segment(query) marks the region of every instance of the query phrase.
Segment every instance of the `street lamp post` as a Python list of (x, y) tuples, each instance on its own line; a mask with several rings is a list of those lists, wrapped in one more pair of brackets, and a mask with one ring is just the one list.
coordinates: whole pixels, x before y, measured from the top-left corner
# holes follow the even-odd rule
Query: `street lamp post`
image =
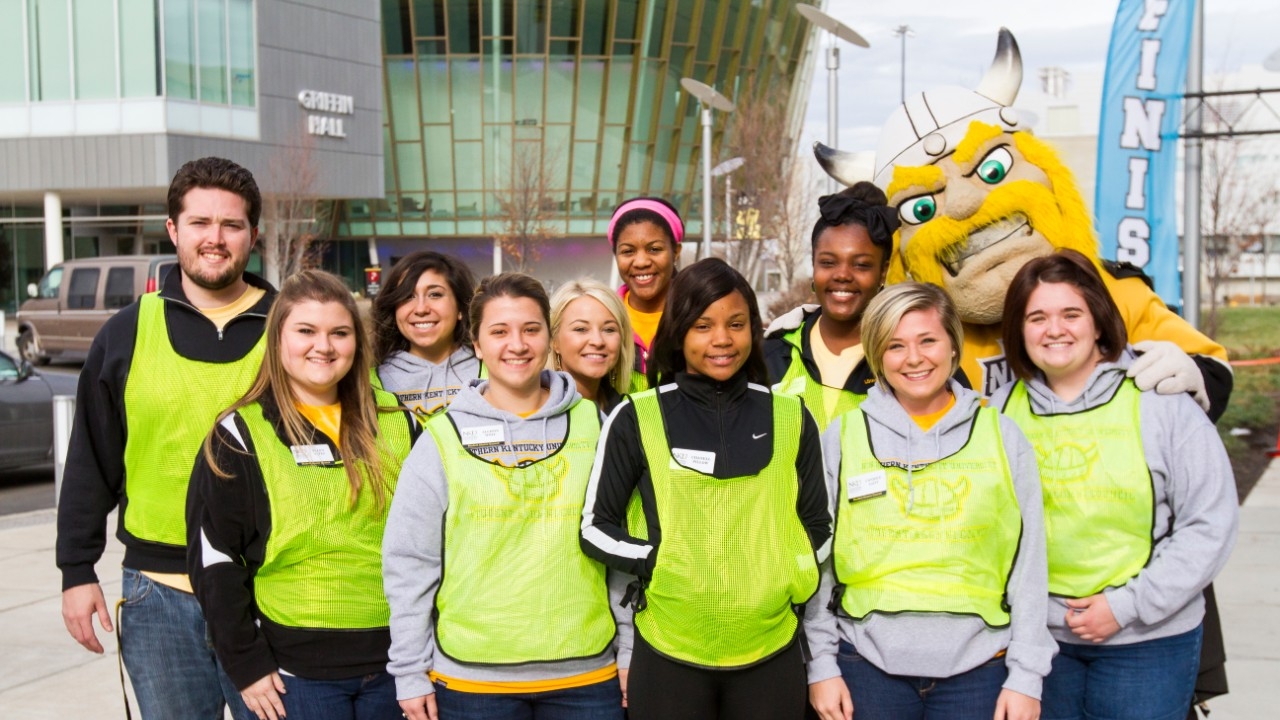
[(693, 96), (699, 101), (701, 108), (703, 172), (703, 216), (702, 220), (703, 234), (702, 245), (699, 249), (698, 258), (710, 257), (712, 217), (713, 218), (711, 195), (711, 109), (729, 113), (736, 110), (734, 103), (711, 87), (692, 78), (682, 78), (680, 82), (682, 88)]
[(732, 207), (731, 203), (732, 193), (732, 183), (731, 174), (738, 169), (745, 163), (745, 159), (741, 157), (735, 157), (719, 164), (711, 169), (711, 177), (725, 176), (726, 185), (725, 190), (725, 238), (727, 243), (731, 240), (732, 228)]
[(893, 34), (901, 38), (900, 65), (900, 102), (905, 104), (905, 45), (907, 37), (916, 35), (910, 27), (904, 24), (899, 26), (893, 30)]
[[(855, 31), (833, 17), (810, 5), (796, 5), (796, 10), (813, 25), (831, 34), (831, 41), (827, 50), (828, 88), (827, 96), (828, 108), (828, 147), (839, 147), (837, 135), (838, 129), (837, 98), (838, 94), (837, 77), (839, 66), (839, 48), (835, 40), (840, 39), (862, 48), (869, 48), (869, 43)], [(836, 192), (836, 181), (832, 178), (827, 178), (829, 192)]]

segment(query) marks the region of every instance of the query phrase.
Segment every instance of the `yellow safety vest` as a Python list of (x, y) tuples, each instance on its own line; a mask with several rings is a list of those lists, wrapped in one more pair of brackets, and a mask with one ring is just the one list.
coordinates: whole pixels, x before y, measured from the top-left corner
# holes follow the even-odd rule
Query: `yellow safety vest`
[[(645, 589), (645, 606), (635, 614), (636, 628), (656, 651), (671, 658), (700, 666), (726, 668), (747, 666), (764, 660), (786, 647), (793, 639), (799, 621), (794, 607), (807, 601), (817, 589), (818, 573), (815, 554), (796, 509), (799, 487), (795, 468), (802, 417), (801, 403), (794, 397), (773, 394), (772, 459), (759, 475), (721, 479), (678, 465), (669, 446), (655, 389), (632, 396), (654, 492), (662, 538), (653, 574)], [(634, 505), (628, 513), (630, 533), (642, 534), (643, 514)]]
[[(277, 624), (296, 628), (359, 629), (387, 627), (389, 620), (389, 607), (382, 589), (382, 541), (389, 504), (404, 459), (412, 446), (408, 418), (401, 412), (378, 412), (379, 426), (378, 443), (382, 451), (386, 504), (379, 510), (367, 476), (353, 507), (345, 468), (339, 457), (332, 465), (299, 465), (289, 447), (282, 442), (259, 404), (254, 403), (238, 410), (249, 431), (268, 497), (271, 522), (263, 563), (254, 576), (254, 598), (262, 615)], [(400, 405), (393, 394), (375, 390), (378, 405), (393, 408)]]
[[(246, 393), (260, 369), (265, 348), (265, 337), (260, 337), (256, 345), (239, 360), (223, 363), (192, 360), (179, 355), (171, 345), (164, 313), (165, 301), (155, 292), (140, 297), (136, 340), (123, 398), (128, 427), (124, 456), (127, 503), (123, 506), (124, 526), (129, 533), (140, 540), (181, 547), (187, 544), (185, 517), (187, 491), (192, 469), (203, 442), (220, 414)], [(181, 388), (181, 395), (175, 395), (175, 388)]]
[[(840, 480), (833, 557), (836, 579), (845, 586), (840, 604), (851, 617), (860, 619), (873, 612), (940, 612), (977, 615), (990, 627), (1005, 627), (1010, 621), (1006, 592), (1022, 529), (1021, 516), (999, 428), (999, 414), (993, 409), (979, 409), (968, 441), (957, 454), (911, 470), (881, 463), (871, 452), (865, 416), (858, 409), (842, 417)], [(885, 492), (873, 497), (850, 499), (850, 485), (879, 487), (882, 478)]]
[(1039, 417), (1032, 411), (1024, 382), (1018, 381), (1003, 411), (1021, 427), (1036, 451), (1043, 490), (1050, 594), (1074, 598), (1090, 596), (1108, 587), (1120, 587), (1138, 574), (1149, 561), (1153, 546), (1154, 490), (1142, 443), (1139, 402), (1141, 392), (1127, 379), (1108, 403), (1083, 412)]
[(596, 405), (580, 399), (569, 411), (566, 441), (554, 454), (521, 467), (504, 467), (472, 455), (463, 444), (448, 412), (434, 416), (425, 424), (438, 446), (448, 484), (448, 505), (445, 515), (443, 573), (437, 598), (437, 644), (446, 655), (461, 662), (503, 665), (592, 657), (606, 650), (616, 633), (609, 604), (604, 566), (582, 554), (579, 542), (581, 514), (600, 431)]

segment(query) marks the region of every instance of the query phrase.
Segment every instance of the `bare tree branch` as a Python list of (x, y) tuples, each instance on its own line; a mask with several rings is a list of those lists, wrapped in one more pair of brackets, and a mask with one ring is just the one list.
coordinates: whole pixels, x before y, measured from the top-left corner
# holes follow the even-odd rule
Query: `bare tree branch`
[(562, 205), (564, 193), (554, 192), (552, 169), (558, 166), (560, 154), (559, 148), (547, 148), (543, 141), (518, 141), (508, 169), (509, 186), (498, 190), (494, 195), (502, 216), (500, 232), (496, 235), (504, 253), (515, 261), (515, 271), (525, 271), (540, 258), (543, 247), (558, 231), (553, 219), (564, 214)]
[(282, 280), (303, 269), (316, 266), (323, 248), (316, 240), (331, 205), (318, 201), (316, 193), (319, 170), (314, 159), (314, 137), (304, 133), (298, 146), (281, 148), (269, 159), (267, 171), (267, 187), (272, 188), (272, 192), (264, 194), (261, 237), (265, 277), (277, 288)]

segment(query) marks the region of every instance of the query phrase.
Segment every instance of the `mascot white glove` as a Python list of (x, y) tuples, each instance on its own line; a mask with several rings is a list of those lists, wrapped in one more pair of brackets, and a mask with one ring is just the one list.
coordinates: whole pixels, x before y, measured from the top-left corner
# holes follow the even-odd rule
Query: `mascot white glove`
[(1157, 393), (1169, 395), (1189, 392), (1206, 413), (1211, 405), (1205, 386), (1203, 375), (1193, 359), (1174, 343), (1168, 341), (1146, 340), (1135, 344), (1133, 349), (1140, 354), (1127, 371), (1127, 376), (1133, 378), (1138, 388), (1144, 391), (1154, 388)]

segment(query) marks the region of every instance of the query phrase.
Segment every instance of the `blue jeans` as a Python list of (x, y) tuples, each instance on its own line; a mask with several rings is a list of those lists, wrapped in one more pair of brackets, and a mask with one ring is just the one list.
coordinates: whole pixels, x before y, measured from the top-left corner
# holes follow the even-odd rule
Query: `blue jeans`
[(475, 693), (450, 690), (440, 682), (435, 683), (437, 706), (441, 720), (624, 720), (620, 682), (614, 678), (602, 682), (570, 689), (531, 693)]
[(303, 678), (281, 672), (286, 691), (282, 698), (288, 718), (299, 720), (400, 720), (402, 713), (396, 698), (394, 678), (385, 672), (340, 680), (322, 680)]
[(1045, 679), (1042, 698), (1042, 716), (1044, 720), (1098, 719), (1113, 720), (1180, 720), (1187, 717), (1199, 668), (1202, 626), (1178, 635), (1125, 645), (1083, 645), (1059, 643), (1059, 654), (1054, 658), (1050, 675)]
[(859, 655), (851, 644), (841, 640), (837, 659), (843, 678), (850, 690), (857, 720), (990, 720), (994, 714), (998, 698), (1008, 674), (1004, 657), (995, 658), (967, 672), (947, 678), (933, 678), (892, 675), (883, 671)]
[(119, 628), (122, 657), (132, 683), (143, 720), (164, 720), (170, 718), (197, 720), (222, 720), (224, 704), (230, 707), (235, 720), (257, 720), (246, 707), (238, 691), (217, 662), (198, 601), (193, 595), (155, 582), (133, 569), (124, 568)]

